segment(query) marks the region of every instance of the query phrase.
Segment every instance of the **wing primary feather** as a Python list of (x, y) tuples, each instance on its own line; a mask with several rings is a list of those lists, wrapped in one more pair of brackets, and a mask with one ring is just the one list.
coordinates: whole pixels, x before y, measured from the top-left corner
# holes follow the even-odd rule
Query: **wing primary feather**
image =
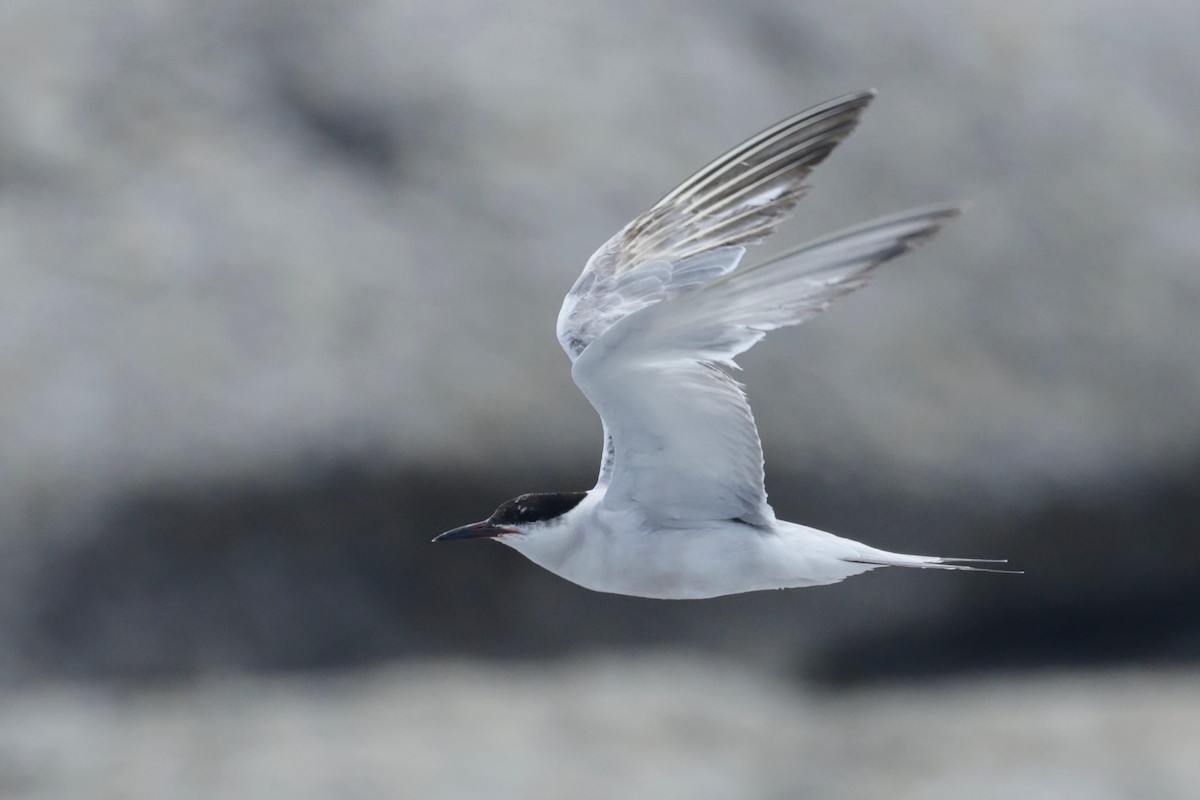
[[(725, 154), (695, 174), (628, 225), (604, 248), (614, 260), (613, 267), (617, 272), (633, 269), (649, 259), (677, 257), (671, 248), (671, 235), (688, 229), (699, 239), (712, 230), (705, 220), (721, 221), (720, 210), (760, 190), (765, 191), (773, 180), (780, 184), (780, 195), (752, 206), (751, 210), (774, 216), (776, 222), (800, 199), (802, 181), (855, 127), (862, 112), (874, 97), (874, 92), (869, 90), (844, 96), (793, 116), (764, 131)], [(711, 237), (712, 247), (739, 242)]]
[(879, 219), (822, 238), (757, 265), (741, 269), (714, 280), (696, 292), (681, 296), (658, 316), (679, 331), (705, 329), (715, 342), (740, 342), (715, 360), (730, 364), (733, 357), (754, 344), (765, 331), (806, 321), (839, 297), (865, 285), (873, 271), (886, 262), (901, 255), (933, 236), (946, 222), (961, 213), (958, 206), (945, 205), (921, 208)]
[[(841, 140), (845, 138), (855, 127), (858, 118), (853, 117), (838, 126), (815, 132), (773, 156), (756, 162), (752, 166), (729, 181), (715, 185), (710, 191), (698, 197), (687, 206), (687, 211), (710, 213), (751, 193), (756, 188), (776, 178), (785, 177), (794, 183), (827, 157)], [(773, 167), (779, 167), (762, 178), (757, 177)], [(794, 176), (788, 173), (802, 171), (804, 175)]]
[(696, 190), (760, 151), (774, 141), (808, 125), (842, 114), (856, 119), (877, 94), (873, 89), (869, 89), (844, 95), (800, 112), (759, 133), (716, 159), (695, 173), (674, 190), (662, 198), (657, 205), (669, 203)]
[(873, 268), (906, 252), (934, 235), (948, 221), (960, 215), (963, 209), (962, 204), (943, 204), (916, 208), (872, 220), (811, 241), (764, 261), (717, 279), (714, 284), (738, 275), (742, 276), (767, 270), (786, 262), (804, 259), (806, 264), (812, 264), (810, 274), (829, 270), (836, 262), (818, 263), (822, 255), (832, 256), (836, 252), (855, 253), (867, 257)]

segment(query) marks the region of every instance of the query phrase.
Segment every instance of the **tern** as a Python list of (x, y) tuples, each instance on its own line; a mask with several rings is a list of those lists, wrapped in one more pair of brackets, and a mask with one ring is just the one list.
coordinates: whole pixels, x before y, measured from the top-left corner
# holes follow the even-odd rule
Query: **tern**
[(883, 566), (990, 571), (970, 563), (1004, 563), (998, 560), (941, 558), (894, 553), (776, 517), (766, 498), (761, 440), (742, 386), (731, 377), (736, 358), (773, 330), (805, 322), (842, 295), (863, 286), (876, 268), (928, 239), (960, 211), (954, 206), (928, 207), (884, 218), (828, 236), (752, 266), (740, 265), (747, 246), (761, 242), (791, 211), (806, 190), (805, 179), (853, 129), (876, 93), (869, 90), (843, 96), (799, 113), (754, 136), (700, 170), (617, 233), (592, 256), (565, 299), (557, 319), (556, 336), (572, 362), (572, 378), (601, 417), (604, 443), (597, 485), (585, 492), (525, 494), (504, 503), (486, 520), (448, 531), (433, 541), (494, 538), (561, 577), (594, 591), (664, 599), (695, 599), (761, 590), (830, 584)]

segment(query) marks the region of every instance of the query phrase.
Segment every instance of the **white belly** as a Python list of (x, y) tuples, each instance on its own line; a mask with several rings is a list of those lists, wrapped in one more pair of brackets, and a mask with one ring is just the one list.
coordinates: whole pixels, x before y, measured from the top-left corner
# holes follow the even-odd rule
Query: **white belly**
[(505, 537), (501, 539), (538, 564), (568, 580), (595, 591), (664, 599), (697, 599), (752, 591), (829, 584), (871, 569), (871, 565), (850, 563), (843, 558), (853, 556), (856, 543), (802, 526), (780, 522), (770, 531), (731, 521), (709, 523), (702, 527), (649, 529), (633, 520), (593, 519), (578, 531), (562, 532), (569, 540), (546, 544)]

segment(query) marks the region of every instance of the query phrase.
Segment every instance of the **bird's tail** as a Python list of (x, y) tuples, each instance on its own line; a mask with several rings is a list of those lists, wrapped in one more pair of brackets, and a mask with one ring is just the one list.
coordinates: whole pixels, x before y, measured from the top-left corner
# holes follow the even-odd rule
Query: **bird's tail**
[(1023, 570), (1014, 570), (995, 567), (973, 566), (977, 564), (1008, 564), (1007, 559), (954, 558), (918, 556), (878, 551), (878, 554), (844, 559), (850, 563), (864, 564), (874, 566), (890, 566), (923, 569), (936, 569), (986, 572), (1008, 574), (1023, 574)]

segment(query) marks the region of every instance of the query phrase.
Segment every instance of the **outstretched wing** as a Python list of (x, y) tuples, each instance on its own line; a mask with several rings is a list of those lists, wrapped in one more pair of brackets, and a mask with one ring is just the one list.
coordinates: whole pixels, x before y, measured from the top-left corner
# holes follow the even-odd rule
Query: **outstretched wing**
[[(593, 254), (561, 306), (556, 331), (560, 344), (574, 363), (587, 346), (623, 317), (672, 296), (703, 285), (736, 269), (747, 245), (758, 243), (788, 214), (805, 192), (804, 179), (856, 126), (859, 116), (876, 94), (869, 90), (843, 96), (799, 113), (758, 134), (705, 166), (615, 235)], [(613, 465), (613, 442), (606, 427), (599, 483), (605, 483)]]
[(575, 381), (603, 419), (611, 474), (602, 473), (601, 482), (609, 482), (603, 502), (610, 505), (635, 504), (657, 524), (666, 526), (704, 520), (739, 519), (752, 524), (764, 524), (774, 517), (764, 493), (762, 452), (751, 411), (740, 386), (722, 369), (771, 330), (805, 321), (837, 297), (865, 284), (872, 270), (935, 233), (958, 210), (940, 206), (882, 219), (817, 241), (757, 266), (730, 272), (688, 292), (679, 293), (617, 320), (578, 356), (572, 370)]
[(796, 114), (746, 141), (694, 174), (642, 215), (631, 222), (594, 253), (562, 304), (557, 324), (557, 338), (572, 360), (616, 321), (651, 304), (705, 284), (736, 269), (746, 246), (760, 242), (791, 210), (804, 193), (806, 176), (853, 130), (863, 110), (875, 96), (872, 90), (844, 96)]

